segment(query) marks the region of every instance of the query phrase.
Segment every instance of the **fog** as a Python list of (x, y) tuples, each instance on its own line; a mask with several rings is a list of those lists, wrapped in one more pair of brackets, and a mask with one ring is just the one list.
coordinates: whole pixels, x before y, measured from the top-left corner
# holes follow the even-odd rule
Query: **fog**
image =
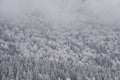
[(70, 22), (75, 20), (80, 19), (88, 20), (88, 17), (90, 17), (90, 21), (91, 20), (99, 22), (111, 23), (115, 24), (119, 24), (120, 20), (120, 9), (119, 11), (120, 5), (120, 1), (118, 0), (0, 0), (0, 14), (1, 16), (5, 16), (13, 18), (24, 18), (26, 16), (35, 14), (36, 16), (40, 16), (37, 18), (40, 18), (46, 21), (53, 22)]
[(96, 18), (98, 18), (102, 21), (107, 22), (114, 23), (118, 24), (120, 21), (120, 10), (119, 12), (120, 6), (120, 0), (93, 0), (88, 2), (88, 7), (90, 8), (88, 8), (92, 14), (93, 15), (98, 17)]

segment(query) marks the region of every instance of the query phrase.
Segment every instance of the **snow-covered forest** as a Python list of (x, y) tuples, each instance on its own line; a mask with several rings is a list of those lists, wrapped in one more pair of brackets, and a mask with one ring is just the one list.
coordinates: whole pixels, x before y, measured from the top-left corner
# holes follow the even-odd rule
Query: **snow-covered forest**
[(119, 7), (120, 1), (118, 0), (61, 0), (0, 0), (0, 80), (120, 80), (120, 23)]

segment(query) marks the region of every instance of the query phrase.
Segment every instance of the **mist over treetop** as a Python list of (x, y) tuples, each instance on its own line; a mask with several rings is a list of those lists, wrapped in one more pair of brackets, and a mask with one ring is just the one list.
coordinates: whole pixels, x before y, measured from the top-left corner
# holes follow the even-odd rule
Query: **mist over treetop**
[[(41, 18), (46, 21), (54, 23), (63, 22), (70, 22), (75, 20), (80, 19), (88, 20), (88, 17), (92, 17), (90, 18), (93, 19), (93, 22), (97, 20), (99, 22), (119, 23), (120, 17), (120, 10), (119, 12), (120, 5), (119, 7), (120, 1), (118, 0), (1, 0), (0, 3), (0, 14), (3, 14), (4, 16), (13, 17), (15, 18), (22, 17), (33, 14), (37, 14), (38, 17), (38, 15), (41, 16), (37, 18)], [(95, 18), (96, 20), (94, 20)]]

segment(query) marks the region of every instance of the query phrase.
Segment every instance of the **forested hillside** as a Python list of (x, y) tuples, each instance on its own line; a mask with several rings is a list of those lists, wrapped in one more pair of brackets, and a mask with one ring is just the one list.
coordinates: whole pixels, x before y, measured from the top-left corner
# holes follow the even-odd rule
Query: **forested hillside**
[[(64, 15), (56, 15), (53, 19), (52, 15), (51, 17), (44, 18), (43, 14), (41, 12), (35, 11), (23, 13), (24, 15), (25, 16), (18, 15), (14, 17), (12, 17), (9, 15), (4, 15), (0, 12), (0, 80), (120, 80), (120, 25), (116, 24), (104, 23), (97, 21), (96, 22), (97, 18), (94, 17), (86, 12), (84, 12), (84, 5), (81, 4), (77, 4), (81, 6), (80, 8), (74, 5), (78, 2), (71, 4), (76, 7), (71, 7), (69, 3), (68, 4), (69, 9), (72, 9), (77, 12), (74, 17), (69, 17), (70, 15), (66, 16), (67, 14), (65, 11)], [(85, 4), (85, 1), (81, 0), (83, 4)], [(78, 13), (82, 13), (79, 16)], [(52, 20), (48, 20), (48, 19), (48, 18)], [(62, 17), (67, 16), (64, 18)], [(53, 20), (56, 19), (55, 21)]]

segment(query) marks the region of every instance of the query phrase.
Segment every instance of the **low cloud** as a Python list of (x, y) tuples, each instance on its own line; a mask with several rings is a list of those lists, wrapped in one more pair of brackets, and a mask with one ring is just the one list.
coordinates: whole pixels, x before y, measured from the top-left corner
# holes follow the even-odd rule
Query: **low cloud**
[[(23, 16), (28, 16), (25, 14), (36, 14), (40, 16), (45, 20), (55, 22), (67, 22), (71, 21), (76, 20), (79, 18), (86, 18), (86, 20), (88, 16), (91, 16), (92, 18), (96, 18), (96, 20), (101, 21), (108, 23), (116, 23), (116, 24), (120, 22), (120, 10), (119, 12), (120, 6), (120, 1), (118, 0), (1, 0), (0, 3), (0, 14), (6, 16), (13, 17), (15, 18)], [(87, 17), (82, 17), (85, 16)]]
[(90, 13), (94, 16), (95, 16), (102, 21), (106, 22), (115, 23), (119, 23), (120, 21), (120, 9), (119, 11), (120, 7), (120, 1), (118, 0), (90, 0), (92, 1), (88, 1), (86, 4), (86, 6), (89, 6), (87, 7)]

